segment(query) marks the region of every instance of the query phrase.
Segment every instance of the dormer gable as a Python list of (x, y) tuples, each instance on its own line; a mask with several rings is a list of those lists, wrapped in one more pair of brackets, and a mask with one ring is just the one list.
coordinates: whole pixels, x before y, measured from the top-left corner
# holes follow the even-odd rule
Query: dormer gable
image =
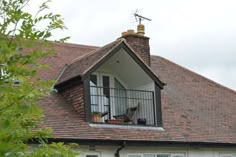
[(155, 80), (159, 87), (162, 89), (164, 85), (164, 83), (160, 81), (158, 77), (156, 75), (151, 69), (143, 60), (141, 57), (136, 54), (132, 48), (127, 42), (125, 39), (121, 38), (105, 46), (95, 50), (79, 58), (74, 60), (71, 64), (67, 65), (62, 69), (61, 73), (57, 79), (57, 81), (54, 88), (58, 88), (64, 84), (67, 84), (67, 82), (77, 78), (82, 79), (87, 78), (85, 77), (89, 75), (105, 62), (112, 56), (117, 53), (120, 49), (124, 49), (127, 53), (153, 80)]

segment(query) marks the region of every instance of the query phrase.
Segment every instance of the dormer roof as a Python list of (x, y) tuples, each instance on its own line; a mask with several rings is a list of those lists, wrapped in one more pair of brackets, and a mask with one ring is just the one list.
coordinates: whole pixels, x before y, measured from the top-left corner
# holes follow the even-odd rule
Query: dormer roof
[(59, 76), (55, 85), (56, 88), (62, 85), (67, 83), (67, 82), (77, 78), (82, 79), (89, 75), (97, 68), (106, 61), (112, 56), (116, 53), (122, 48), (125, 49), (128, 54), (135, 60), (138, 65), (142, 67), (142, 68), (157, 84), (162, 89), (164, 85), (164, 84), (157, 76), (152, 70), (142, 59), (142, 58), (138, 56), (125, 40), (126, 39), (120, 38), (115, 41), (95, 50), (94, 50), (87, 54), (83, 56), (77, 58), (73, 60), (73, 62), (65, 66), (62, 70), (60, 75)]

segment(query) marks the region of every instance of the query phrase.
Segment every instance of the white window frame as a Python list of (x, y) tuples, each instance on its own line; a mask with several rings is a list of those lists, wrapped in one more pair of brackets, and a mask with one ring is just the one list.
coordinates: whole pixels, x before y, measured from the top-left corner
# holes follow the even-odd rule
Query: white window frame
[[(104, 76), (108, 76), (109, 78), (109, 83), (110, 87), (108, 88), (113, 88), (113, 86), (110, 86), (114, 84), (113, 79), (112, 81), (113, 77), (111, 74), (110, 74), (99, 72), (95, 72), (91, 74), (94, 75), (95, 75), (97, 79), (97, 86), (100, 87), (98, 88), (103, 87), (103, 83), (102, 78)], [(101, 101), (99, 98), (98, 103), (99, 106), (98, 107), (99, 110), (97, 111), (101, 112), (105, 110), (104, 109), (103, 106), (99, 105), (103, 103), (99, 102)], [(99, 96), (100, 95), (104, 94), (102, 92), (104, 91), (100, 90), (98, 92)]]
[(169, 155), (171, 157), (171, 153), (155, 153), (156, 157), (158, 155)]
[[(170, 155), (170, 157), (175, 157), (175, 155), (176, 155), (180, 156), (185, 157), (185, 153), (131, 153), (127, 154), (127, 157), (130, 157), (130, 155), (140, 155), (140, 157), (144, 157), (145, 154), (155, 155), (155, 157), (158, 155)], [(231, 155), (230, 157), (232, 157)]]
[(172, 154), (171, 152), (171, 157), (182, 156), (180, 157), (185, 157), (185, 154), (183, 153), (174, 153)]
[(144, 153), (143, 156), (148, 155), (154, 155), (154, 157), (156, 157), (156, 154), (158, 153)]
[[(114, 88), (114, 84), (115, 78), (123, 85), (125, 89), (127, 89), (127, 85), (116, 75), (111, 73), (101, 72), (97, 71), (95, 72), (94, 72), (90, 75), (95, 75), (97, 78), (97, 86), (99, 87), (103, 87), (103, 84), (102, 77), (105, 76), (109, 77), (109, 83), (110, 87), (108, 88)], [(109, 114), (114, 115), (115, 115), (115, 107), (111, 105), (110, 107), (111, 109), (111, 113)], [(104, 110), (103, 106), (99, 105), (98, 108), (99, 108), (99, 112), (105, 111)], [(111, 90), (110, 93), (110, 95), (114, 95), (113, 90)], [(114, 105), (114, 99), (110, 99), (112, 105), (113, 103)], [(103, 94), (102, 91), (98, 91), (101, 93), (97, 93), (102, 95)], [(98, 104), (102, 104), (101, 101), (100, 103), (98, 99)], [(113, 119), (113, 116), (111, 116), (111, 119)], [(104, 118), (103, 119), (104, 121)]]
[(87, 155), (97, 155), (97, 157), (101, 157), (101, 153), (99, 152), (86, 152), (84, 155), (84, 157), (87, 157)]
[(140, 155), (138, 156), (143, 157), (143, 153), (130, 153), (126, 155), (128, 156), (126, 157), (130, 157), (130, 155)]

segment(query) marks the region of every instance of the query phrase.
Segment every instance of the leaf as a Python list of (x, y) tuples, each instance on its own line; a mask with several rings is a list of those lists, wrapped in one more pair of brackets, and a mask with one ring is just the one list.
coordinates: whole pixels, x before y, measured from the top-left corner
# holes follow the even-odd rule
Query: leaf
[[(38, 107), (38, 101), (47, 94), (51, 92), (51, 88), (53, 81), (46, 81), (38, 78), (37, 75), (38, 69), (46, 67), (38, 61), (42, 58), (54, 53), (51, 47), (52, 43), (45, 41), (53, 35), (52, 30), (65, 29), (63, 20), (59, 14), (54, 14), (51, 12), (43, 12), (50, 7), (48, 5), (49, 1), (45, 1), (39, 8), (35, 17), (25, 8), (31, 0), (1, 0), (0, 5), (0, 64), (4, 64), (6, 69), (7, 73), (0, 81), (0, 156), (10, 156), (14, 157), (25, 156), (35, 157), (42, 156), (75, 156), (76, 152), (71, 149), (71, 147), (62, 143), (51, 145), (47, 143), (47, 138), (52, 137), (52, 131), (49, 129), (39, 129), (38, 126), (42, 119), (43, 115), (42, 109)], [(33, 138), (37, 138), (39, 142), (45, 141), (35, 149), (29, 149), (27, 142)], [(15, 81), (19, 81), (18, 85)], [(43, 41), (39, 41), (40, 38)]]
[(63, 42), (64, 42), (69, 39), (70, 39), (70, 37), (67, 37), (63, 38), (58, 41)]

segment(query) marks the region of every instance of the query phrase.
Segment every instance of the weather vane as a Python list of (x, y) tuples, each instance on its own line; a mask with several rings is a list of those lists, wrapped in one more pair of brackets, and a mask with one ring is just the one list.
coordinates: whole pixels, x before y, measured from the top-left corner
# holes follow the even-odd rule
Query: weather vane
[(134, 15), (136, 19), (137, 22), (138, 20), (140, 25), (142, 21), (146, 20), (150, 21), (152, 20), (148, 18), (140, 15), (139, 13), (138, 15), (138, 9), (137, 9), (134, 14)]

